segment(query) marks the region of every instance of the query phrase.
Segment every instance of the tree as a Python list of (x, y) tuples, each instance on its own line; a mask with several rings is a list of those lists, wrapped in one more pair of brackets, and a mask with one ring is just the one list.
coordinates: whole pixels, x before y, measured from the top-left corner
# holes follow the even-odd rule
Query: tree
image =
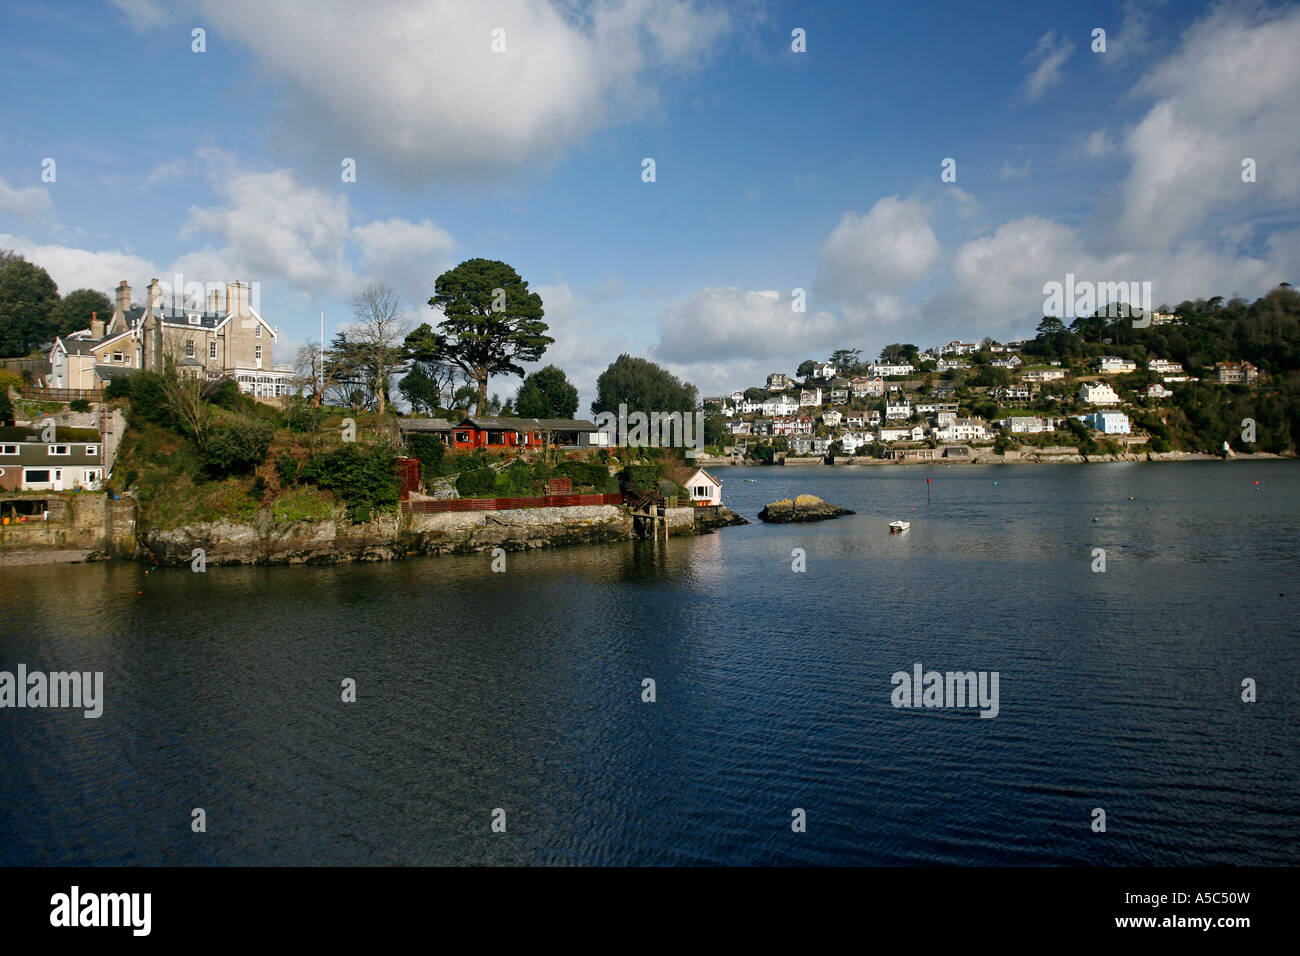
[(441, 390), (435, 380), (425, 372), (423, 368), (417, 364), (399, 382), (398, 389), (415, 412), (434, 415), (441, 406)]
[(515, 399), (515, 409), (521, 417), (572, 419), (576, 413), (579, 402), (578, 390), (568, 380), (564, 372), (555, 365), (550, 365), (525, 377)]
[(473, 258), (440, 275), (428, 304), (445, 316), (435, 331), (424, 323), (407, 340), (408, 356), (418, 361), (445, 361), (458, 366), (477, 387), (477, 406), (480, 414), (487, 404), (488, 378), (494, 374), (525, 375), (519, 362), (537, 362), (554, 339), (545, 334), (549, 328), (542, 320), (544, 313), (541, 297), (528, 289), (528, 285), (510, 265), (500, 261)]
[(805, 360), (799, 364), (796, 370), (796, 376), (802, 379), (805, 379), (813, 375), (816, 364), (813, 360)]
[(597, 379), (597, 397), (592, 403), (592, 411), (597, 414), (604, 412), (618, 413), (620, 405), (625, 405), (629, 412), (640, 411), (648, 414), (653, 411), (665, 413), (694, 411), (697, 403), (697, 389), (688, 383), (684, 383), (663, 368), (645, 359), (622, 354)]
[(828, 360), (830, 364), (834, 365), (841, 375), (851, 371), (858, 365), (861, 353), (861, 349), (838, 349), (831, 354)]
[(70, 292), (52, 307), (49, 318), (51, 336), (63, 336), (76, 331), (89, 328), (93, 315), (106, 322), (113, 315), (113, 307), (106, 295), (95, 290), (82, 288)]
[(368, 285), (353, 298), (353, 310), (357, 321), (353, 326), (354, 340), (359, 347), (360, 356), (372, 378), (373, 390), (378, 402), (378, 411), (381, 416), (385, 413), (391, 376), (404, 359), (403, 341), (410, 330), (408, 321), (404, 320), (400, 297), (391, 287), (372, 283)]
[(25, 356), (50, 341), (50, 313), (59, 300), (56, 284), (44, 269), (19, 257), (9, 254), (0, 270), (0, 357)]

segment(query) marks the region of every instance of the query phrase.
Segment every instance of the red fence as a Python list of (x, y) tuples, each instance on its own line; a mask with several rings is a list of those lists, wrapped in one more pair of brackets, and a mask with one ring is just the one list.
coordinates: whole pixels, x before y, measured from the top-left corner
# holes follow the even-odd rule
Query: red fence
[(572, 494), (531, 497), (479, 499), (429, 499), (405, 500), (400, 503), (403, 512), (418, 513), (459, 512), (509, 510), (546, 507), (562, 507), (608, 505), (622, 505), (624, 500), (622, 494)]

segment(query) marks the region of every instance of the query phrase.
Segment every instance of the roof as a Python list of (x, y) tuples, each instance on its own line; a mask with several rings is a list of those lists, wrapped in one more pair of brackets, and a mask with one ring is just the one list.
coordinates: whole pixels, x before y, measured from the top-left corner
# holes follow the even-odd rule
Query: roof
[(719, 487), (720, 487), (721, 483), (718, 479), (702, 468), (700, 468), (692, 475), (690, 481), (693, 481), (697, 475), (703, 475), (711, 482)]
[(490, 416), (471, 416), (466, 418), (459, 424), (490, 430), (541, 431), (568, 431), (595, 432), (601, 429), (590, 421), (580, 420), (523, 418)]
[(444, 432), (451, 431), (455, 426), (448, 420), (440, 418), (429, 418), (414, 417), (398, 419), (397, 424), (400, 431), (423, 432)]
[(127, 376), (133, 373), (136, 369), (129, 367), (102, 365), (94, 365), (94, 375), (101, 380), (108, 380)]

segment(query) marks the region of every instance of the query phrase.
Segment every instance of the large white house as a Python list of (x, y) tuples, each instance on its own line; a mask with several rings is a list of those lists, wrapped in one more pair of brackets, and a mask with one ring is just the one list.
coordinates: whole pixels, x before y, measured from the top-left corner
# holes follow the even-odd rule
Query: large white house
[(887, 401), (885, 415), (886, 420), (903, 419), (909, 419), (912, 413), (912, 408), (910, 403), (906, 398), (898, 400)]
[(819, 407), (822, 403), (822, 391), (820, 386), (802, 390), (798, 404), (802, 407)]
[(982, 421), (971, 419), (958, 419), (934, 431), (934, 435), (939, 441), (947, 443), (961, 443), (986, 439), (990, 437), (987, 428)]
[(851, 383), (851, 391), (854, 398), (881, 397), (885, 391), (885, 384), (882, 377), (877, 376), (873, 378), (863, 376), (853, 379)]
[(761, 410), (766, 417), (781, 417), (795, 414), (799, 408), (799, 403), (787, 395), (781, 394), (773, 398), (769, 399), (762, 403)]
[(1178, 374), (1183, 373), (1184, 369), (1182, 364), (1171, 360), (1161, 359), (1157, 358), (1147, 362), (1147, 369), (1155, 373), (1162, 374)]
[(1012, 416), (1002, 421), (1003, 429), (1009, 432), (1019, 434), (1034, 434), (1055, 431), (1055, 426), (1051, 420), (1033, 416)]
[(914, 371), (914, 367), (911, 364), (905, 363), (894, 364), (879, 363), (868, 366), (868, 370), (871, 374), (882, 377), (911, 375)]
[(1130, 434), (1130, 422), (1126, 414), (1115, 411), (1097, 411), (1081, 417), (1082, 420), (1096, 430), (1105, 434)]
[(1096, 405), (1119, 405), (1120, 397), (1109, 384), (1102, 382), (1085, 382), (1080, 385), (1078, 397), (1081, 402)]

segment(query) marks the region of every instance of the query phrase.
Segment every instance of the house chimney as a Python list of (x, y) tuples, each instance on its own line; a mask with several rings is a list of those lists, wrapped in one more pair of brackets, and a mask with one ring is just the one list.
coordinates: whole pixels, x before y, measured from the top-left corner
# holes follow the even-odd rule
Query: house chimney
[(105, 326), (103, 321), (97, 318), (97, 312), (92, 311), (92, 320), (90, 324), (91, 336), (92, 340), (99, 340), (105, 338)]
[(160, 284), (158, 278), (153, 278), (148, 287), (148, 298), (149, 310), (154, 314), (161, 314), (162, 310), (162, 303), (161, 305), (162, 294)]
[(221, 295), (219, 289), (214, 288), (209, 291), (206, 309), (208, 312), (217, 313), (221, 312)]
[(248, 286), (239, 281), (227, 283), (226, 290), (226, 307), (228, 312), (241, 317), (248, 316), (250, 312), (248, 298)]
[(120, 313), (126, 313), (131, 307), (131, 288), (126, 280), (122, 280), (116, 290), (116, 311)]

